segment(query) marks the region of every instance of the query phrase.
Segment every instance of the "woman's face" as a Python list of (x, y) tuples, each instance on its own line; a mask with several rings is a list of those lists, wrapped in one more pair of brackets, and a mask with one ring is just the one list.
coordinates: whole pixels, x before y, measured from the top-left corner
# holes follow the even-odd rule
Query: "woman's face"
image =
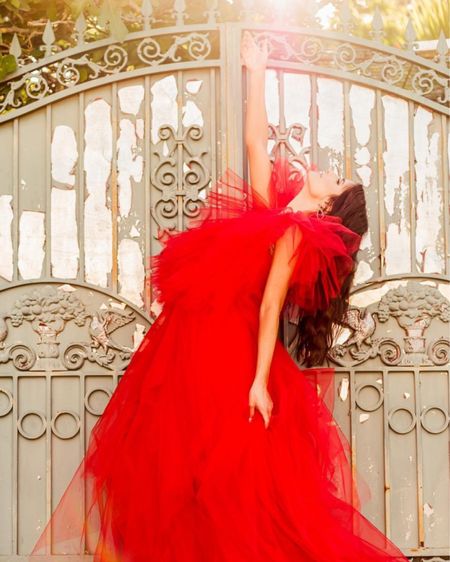
[(307, 173), (307, 178), (311, 195), (320, 199), (325, 199), (332, 195), (338, 195), (357, 183), (345, 178), (340, 177), (330, 169), (326, 171), (319, 171), (309, 170)]

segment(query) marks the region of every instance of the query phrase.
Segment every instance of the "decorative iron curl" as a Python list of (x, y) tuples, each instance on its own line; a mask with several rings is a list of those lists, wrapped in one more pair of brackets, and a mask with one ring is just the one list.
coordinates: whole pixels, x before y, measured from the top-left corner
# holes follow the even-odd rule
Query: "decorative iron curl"
[(97, 65), (106, 73), (113, 73), (120, 72), (126, 65), (128, 61), (128, 52), (122, 47), (118, 45), (110, 45), (108, 47), (103, 55), (103, 59), (106, 63)]
[(427, 350), (427, 354), (431, 361), (436, 365), (446, 365), (449, 361), (450, 340), (442, 337), (430, 343)]
[(440, 79), (436, 72), (431, 70), (427, 70), (425, 71), (421, 70), (414, 75), (412, 82), (412, 87), (416, 93), (424, 96), (431, 93), (436, 88), (436, 83), (442, 86), (443, 88), (444, 95), (437, 98), (440, 103), (447, 103), (450, 99), (450, 80), (446, 79)]
[(155, 39), (151, 38), (146, 38), (139, 43), (137, 49), (137, 54), (139, 59), (146, 64), (153, 65), (157, 65), (163, 57), (159, 43)]
[(400, 363), (402, 356), (402, 352), (400, 347), (398, 343), (391, 339), (384, 338), (379, 341), (378, 348), (380, 357), (383, 362), (388, 365), (396, 365)]
[(355, 49), (351, 44), (347, 43), (343, 43), (337, 47), (334, 57), (334, 62), (341, 68), (346, 69), (348, 65), (354, 66), (356, 59), (356, 53)]
[(40, 99), (46, 95), (50, 90), (47, 80), (40, 74), (31, 74), (24, 77), (25, 88), (27, 95), (31, 98), (36, 100)]
[(32, 368), (36, 361), (36, 355), (34, 351), (29, 347), (24, 344), (17, 343), (19, 344), (13, 344), (9, 349), (9, 357), (12, 360), (14, 367), (21, 371), (27, 371)]
[(81, 368), (87, 358), (88, 353), (85, 345), (77, 343), (70, 345), (66, 348), (62, 357), (62, 361), (65, 367), (69, 370), (77, 370)]
[(196, 60), (203, 60), (210, 54), (211, 50), (211, 44), (209, 40), (209, 33), (204, 34), (194, 33), (189, 36), (191, 40), (188, 45), (188, 50), (189, 56)]
[(378, 54), (377, 57), (383, 60), (387, 61), (383, 66), (381, 70), (381, 75), (384, 81), (389, 84), (394, 84), (398, 82), (403, 79), (405, 73), (404, 68), (404, 64), (401, 64), (397, 57), (393, 56), (385, 57), (380, 57)]

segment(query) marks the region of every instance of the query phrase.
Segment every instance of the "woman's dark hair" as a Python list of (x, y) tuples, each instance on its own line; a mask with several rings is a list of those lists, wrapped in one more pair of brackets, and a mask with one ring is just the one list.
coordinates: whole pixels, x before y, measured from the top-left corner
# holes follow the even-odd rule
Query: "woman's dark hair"
[[(299, 319), (295, 336), (295, 358), (307, 367), (312, 367), (322, 365), (333, 343), (333, 325), (339, 325), (348, 309), (350, 291), (357, 265), (356, 252), (352, 255), (353, 261), (353, 267), (351, 273), (344, 279), (339, 296), (331, 300), (327, 310), (318, 310), (312, 314), (300, 311)], [(328, 201), (326, 214), (341, 217), (343, 225), (362, 236), (368, 231), (368, 221), (364, 189), (362, 184), (355, 184), (340, 194), (331, 196)]]

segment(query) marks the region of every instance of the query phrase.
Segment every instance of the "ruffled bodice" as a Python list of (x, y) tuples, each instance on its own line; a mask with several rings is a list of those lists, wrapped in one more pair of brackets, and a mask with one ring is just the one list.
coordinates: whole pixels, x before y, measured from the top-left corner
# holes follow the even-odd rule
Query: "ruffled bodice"
[[(301, 187), (301, 177), (291, 174), (289, 162), (278, 158), (274, 164), (269, 187), (270, 205), (242, 179), (229, 169), (210, 191), (206, 203), (196, 218), (191, 220), (187, 230), (162, 234), (161, 239), (165, 246), (160, 253), (152, 259), (152, 277), (158, 300), (162, 303), (176, 302), (186, 308), (227, 306), (246, 297), (258, 304), (262, 297), (276, 240), (288, 230), (293, 237), (298, 227), (303, 235), (293, 251), (295, 265), (290, 281), (285, 303), (292, 310), (302, 309), (308, 311), (328, 308), (331, 299), (338, 295), (343, 281), (353, 268), (352, 254), (358, 250), (361, 237), (344, 226), (339, 217), (327, 215), (320, 218), (313, 214), (293, 210), (287, 206), (278, 206), (281, 200), (288, 201)], [(295, 186), (295, 177), (299, 183)]]

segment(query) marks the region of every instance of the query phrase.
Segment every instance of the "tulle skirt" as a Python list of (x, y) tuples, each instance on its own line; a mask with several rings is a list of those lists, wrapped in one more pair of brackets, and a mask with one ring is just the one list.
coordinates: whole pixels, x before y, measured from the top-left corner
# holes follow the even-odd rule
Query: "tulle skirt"
[(30, 562), (45, 554), (73, 554), (71, 560), (83, 560), (83, 552), (95, 553), (94, 562), (370, 562), (407, 561), (398, 548), (360, 513), (361, 500), (367, 499), (367, 489), (357, 481), (351, 465), (349, 445), (332, 416), (334, 368), (300, 369), (277, 339), (267, 387), (275, 404), (267, 430), (258, 411), (249, 423), (248, 393), (255, 374), (258, 327), (258, 302), (244, 295), (233, 304), (202, 309), (194, 313), (188, 307), (166, 305), (142, 342), (92, 432), (85, 455), (30, 556)]

